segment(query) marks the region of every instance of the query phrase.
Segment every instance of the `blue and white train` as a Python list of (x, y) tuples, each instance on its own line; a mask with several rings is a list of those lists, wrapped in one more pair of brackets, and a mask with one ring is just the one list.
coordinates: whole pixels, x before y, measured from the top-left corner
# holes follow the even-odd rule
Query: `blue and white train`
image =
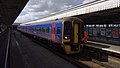
[(84, 28), (84, 23), (81, 19), (74, 17), (68, 17), (70, 18), (65, 18), (60, 20), (50, 21), (48, 21), (40, 23), (33, 22), (33, 24), (29, 24), (28, 26), (28, 24), (19, 26), (17, 28), (18, 30), (25, 33), (36, 37), (41, 39), (45, 39), (52, 42), (53, 43), (57, 43), (57, 45), (52, 46), (55, 47), (61, 47), (65, 52), (67, 54), (79, 53), (80, 52), (82, 47), (83, 47), (84, 43), (86, 43), (86, 38), (87, 36), (83, 34), (85, 33)]

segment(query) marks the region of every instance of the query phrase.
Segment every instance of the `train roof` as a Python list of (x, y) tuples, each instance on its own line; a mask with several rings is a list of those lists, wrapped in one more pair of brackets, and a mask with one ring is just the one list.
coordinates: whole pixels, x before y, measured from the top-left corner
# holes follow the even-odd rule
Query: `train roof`
[(42, 24), (55, 23), (65, 21), (74, 21), (72, 20), (77, 21), (79, 21), (84, 22), (82, 20), (76, 17), (66, 17), (68, 18), (63, 18), (54, 20), (44, 21), (43, 22), (35, 21), (25, 24), (22, 25), (33, 25)]

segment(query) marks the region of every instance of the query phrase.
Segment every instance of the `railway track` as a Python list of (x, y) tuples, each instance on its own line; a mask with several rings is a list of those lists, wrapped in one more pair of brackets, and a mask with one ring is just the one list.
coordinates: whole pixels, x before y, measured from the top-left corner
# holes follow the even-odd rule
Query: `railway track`
[[(100, 49), (92, 48), (88, 48), (87, 46), (86, 51), (85, 55), (87, 56), (90, 55), (90, 54), (93, 55), (88, 57), (91, 58), (93, 62), (97, 63), (108, 68), (120, 68), (120, 56), (117, 54), (106, 51)], [(88, 54), (89, 55), (87, 55), (87, 54)], [(97, 58), (96, 59), (96, 57), (97, 57)]]
[[(30, 37), (28, 38), (32, 39), (33, 42), (35, 42), (40, 45), (46, 48), (51, 51), (55, 54), (66, 60), (79, 68), (115, 68), (111, 66), (110, 65), (105, 63), (100, 63), (102, 62), (97, 60), (90, 58), (92, 57), (87, 57), (89, 56), (84, 54), (84, 55), (81, 53), (77, 54), (67, 55), (62, 52), (53, 50), (52, 48), (48, 47), (50, 45), (52, 45), (45, 42), (39, 42), (42, 40), (36, 39)], [(47, 44), (48, 46), (46, 46)], [(116, 68), (117, 68), (117, 67), (116, 66)]]

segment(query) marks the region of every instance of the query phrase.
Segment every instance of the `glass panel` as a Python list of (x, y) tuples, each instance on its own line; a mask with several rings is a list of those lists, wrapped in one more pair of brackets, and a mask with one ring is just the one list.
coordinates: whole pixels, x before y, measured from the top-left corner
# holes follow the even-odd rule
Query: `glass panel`
[(60, 27), (58, 27), (57, 30), (57, 34), (60, 34)]

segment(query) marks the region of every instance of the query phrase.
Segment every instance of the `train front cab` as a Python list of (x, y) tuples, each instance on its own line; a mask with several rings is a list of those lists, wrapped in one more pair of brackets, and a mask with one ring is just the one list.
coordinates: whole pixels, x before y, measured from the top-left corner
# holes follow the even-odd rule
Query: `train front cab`
[(74, 19), (69, 19), (65, 20), (62, 24), (63, 24), (63, 31), (62, 29), (63, 33), (62, 35), (63, 35), (62, 41), (63, 39), (62, 44), (63, 42), (63, 47), (66, 53), (68, 54), (79, 53), (82, 45), (83, 45), (83, 38), (84, 34), (83, 36), (84, 32), (84, 26), (82, 21), (76, 18), (72, 18)]

